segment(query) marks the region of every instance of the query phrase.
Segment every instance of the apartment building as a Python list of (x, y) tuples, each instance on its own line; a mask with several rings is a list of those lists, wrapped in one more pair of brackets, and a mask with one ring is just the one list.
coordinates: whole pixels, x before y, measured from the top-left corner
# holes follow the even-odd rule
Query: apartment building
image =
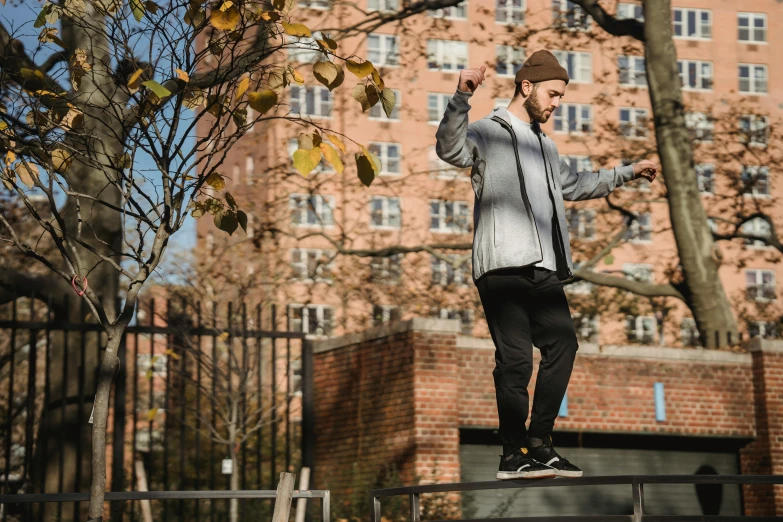
[[(571, 77), (564, 101), (544, 129), (576, 172), (656, 157), (642, 44), (629, 38), (609, 37), (587, 14), (567, 0), (466, 0), (457, 6), (425, 13), (339, 42), (339, 53), (370, 59), (396, 94), (397, 105), (389, 118), (378, 104), (364, 114), (350, 94), (352, 75), (332, 93), (313, 78), (310, 65), (321, 58), (312, 39), (288, 40), (285, 59), (305, 76), (305, 84), (289, 86), (278, 114), (298, 115), (369, 147), (381, 160), (381, 172), (369, 188), (360, 183), (350, 165), (341, 176), (324, 163), (305, 179), (290, 168), (290, 156), (302, 127), (280, 120), (257, 124), (227, 156), (229, 190), (251, 215), (248, 240), (228, 257), (239, 274), (258, 276), (260, 294), (286, 307), (287, 328), (327, 337), (413, 316), (461, 319), (464, 334), (488, 335), (470, 273), (473, 195), (468, 173), (441, 162), (434, 153), (436, 127), (464, 68), (488, 66), (488, 80), (471, 99), (470, 121), (482, 118), (513, 96), (515, 73), (530, 53), (544, 47), (554, 52)], [(699, 191), (716, 231), (724, 231), (736, 214), (771, 213), (777, 224), (782, 214), (773, 207), (781, 189), (778, 163), (774, 163), (775, 124), (783, 106), (782, 65), (773, 55), (781, 36), (770, 30), (783, 20), (783, 13), (775, 0), (673, 0), (673, 29), (688, 124), (692, 134)], [(696, 344), (694, 322), (683, 305), (674, 299), (650, 301), (580, 282), (567, 286), (580, 338), (596, 343)], [(639, 214), (621, 241), (593, 269), (643, 281), (667, 282), (677, 270), (677, 258), (663, 182), (649, 186), (634, 182), (615, 192), (615, 202)], [(777, 251), (758, 240), (720, 241), (721, 278), (737, 309), (744, 335), (778, 336), (781, 267)], [(569, 231), (576, 263), (587, 261), (602, 249), (623, 225), (623, 217), (598, 200), (568, 204)], [(323, 0), (298, 0), (292, 16), (314, 29), (348, 27), (373, 14), (399, 10), (399, 0), (359, 0), (355, 6)], [(210, 251), (221, 248), (224, 235), (203, 219), (198, 226), (199, 245)], [(618, 17), (643, 19), (641, 4), (609, 1), (603, 5)], [(761, 236), (771, 232), (768, 222), (758, 218), (743, 225), (742, 232)], [(409, 249), (384, 256), (384, 248)]]

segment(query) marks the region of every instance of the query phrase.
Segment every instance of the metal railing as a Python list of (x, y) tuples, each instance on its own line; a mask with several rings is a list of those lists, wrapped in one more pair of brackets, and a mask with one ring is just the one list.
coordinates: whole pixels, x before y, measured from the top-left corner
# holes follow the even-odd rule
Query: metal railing
[[(488, 490), (547, 487), (580, 486), (625, 485), (631, 486), (633, 502), (633, 514), (622, 515), (537, 516), (498, 518), (489, 520), (508, 522), (543, 522), (576, 521), (671, 522), (737, 520), (737, 516), (717, 516), (645, 515), (644, 510), (644, 484), (783, 484), (783, 475), (622, 475), (573, 478), (473, 482), (424, 485), (371, 490), (372, 522), (381, 522), (381, 498), (406, 495), (410, 498), (410, 522), (421, 522), (420, 494)], [(781, 517), (769, 516), (745, 516), (740, 518), (747, 521), (780, 521)], [(470, 522), (472, 519), (463, 519), (462, 522)]]
[[(206, 491), (145, 491), (109, 492), (105, 493), (105, 502), (120, 501), (187, 500), (242, 499), (275, 499), (277, 495), (277, 490), (228, 490)], [(27, 494), (11, 495), (5, 494), (0, 496), (0, 505), (11, 504), (34, 504), (39, 503), (62, 502), (75, 503), (89, 501), (89, 493), (83, 493)], [(322, 522), (330, 522), (330, 490), (293, 490), (292, 499), (310, 499), (321, 498)]]

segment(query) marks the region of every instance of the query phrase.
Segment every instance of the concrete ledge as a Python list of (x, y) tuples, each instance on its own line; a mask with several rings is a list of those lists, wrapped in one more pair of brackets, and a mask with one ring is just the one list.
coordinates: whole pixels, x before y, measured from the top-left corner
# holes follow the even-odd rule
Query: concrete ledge
[(360, 332), (348, 334), (338, 337), (313, 341), (313, 353), (320, 353), (372, 340), (391, 336), (405, 331), (416, 331), (450, 333), (458, 334), (461, 330), (460, 320), (454, 319), (445, 319), (423, 318), (416, 317), (409, 320), (376, 326)]
[(759, 337), (756, 337), (749, 340), (745, 345), (746, 349), (750, 352), (780, 353), (783, 353), (783, 340), (777, 340), (763, 339)]
[[(607, 357), (663, 361), (690, 361), (708, 364), (752, 364), (751, 354), (712, 350), (679, 348), (635, 345), (627, 346), (608, 345), (602, 346), (591, 343), (580, 343), (579, 347), (578, 356)], [(494, 344), (491, 339), (466, 336), (457, 336), (457, 348), (464, 349), (494, 350)], [(771, 341), (765, 340), (765, 351), (780, 350), (783, 354), (783, 341)], [(776, 342), (776, 348), (769, 349), (767, 343)]]

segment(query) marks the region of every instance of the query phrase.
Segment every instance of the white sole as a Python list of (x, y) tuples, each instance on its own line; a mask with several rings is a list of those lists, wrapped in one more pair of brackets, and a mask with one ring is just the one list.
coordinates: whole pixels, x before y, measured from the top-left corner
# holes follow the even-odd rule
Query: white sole
[(547, 478), (554, 478), (558, 475), (557, 471), (553, 469), (552, 471), (544, 470), (528, 472), (497, 472), (496, 478), (499, 480), (528, 479)]
[(565, 471), (557, 470), (557, 476), (561, 477), (565, 477), (574, 478), (580, 477), (584, 474), (583, 473), (582, 471)]

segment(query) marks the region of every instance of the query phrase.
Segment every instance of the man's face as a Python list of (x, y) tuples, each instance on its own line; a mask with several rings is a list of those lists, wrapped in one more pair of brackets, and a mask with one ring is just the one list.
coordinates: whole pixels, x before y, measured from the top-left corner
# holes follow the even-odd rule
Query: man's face
[(527, 88), (531, 89), (530, 95), (525, 99), (524, 106), (532, 119), (542, 123), (546, 123), (554, 111), (559, 105), (565, 94), (566, 84), (563, 80), (548, 80), (548, 81), (531, 84), (527, 87), (527, 82), (523, 82), (523, 91)]

